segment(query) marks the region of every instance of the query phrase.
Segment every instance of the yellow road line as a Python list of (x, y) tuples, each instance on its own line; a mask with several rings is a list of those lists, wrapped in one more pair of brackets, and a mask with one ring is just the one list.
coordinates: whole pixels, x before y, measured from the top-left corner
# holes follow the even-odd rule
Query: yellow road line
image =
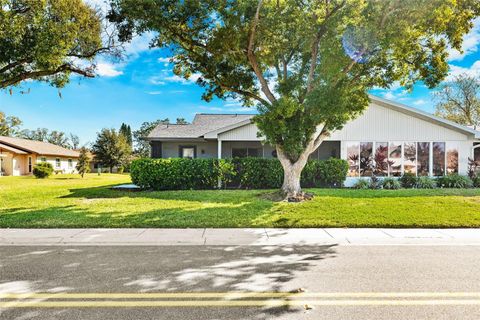
[(0, 299), (26, 299), (30, 298), (53, 299), (147, 299), (170, 298), (174, 299), (183, 298), (216, 298), (231, 299), (254, 298), (350, 298), (403, 298), (430, 297), (435, 298), (439, 297), (450, 298), (463, 298), (468, 297), (473, 298), (480, 297), (480, 292), (306, 292), (302, 293), (280, 292), (174, 292), (168, 293), (164, 292), (154, 293), (37, 293), (34, 292), (30, 293), (0, 293)]
[(0, 303), (0, 308), (94, 308), (117, 307), (140, 307), (138, 308), (147, 307), (271, 307), (294, 306), (301, 306), (305, 304), (312, 306), (417, 306), (460, 305), (480, 305), (480, 300), (476, 299), (472, 300), (306, 300), (302, 301), (298, 300), (249, 300), (227, 301), (218, 301), (212, 300), (194, 301), (190, 300), (182, 301), (178, 300), (162, 301), (20, 301)]

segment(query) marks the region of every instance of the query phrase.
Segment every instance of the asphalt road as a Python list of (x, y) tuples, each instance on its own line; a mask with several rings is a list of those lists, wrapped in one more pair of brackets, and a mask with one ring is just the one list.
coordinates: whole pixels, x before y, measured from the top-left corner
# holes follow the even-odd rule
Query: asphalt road
[[(480, 319), (480, 246), (267, 246), (187, 246), (43, 247), (23, 247), (8, 246), (0, 248), (0, 320), (41, 319), (96, 319), (100, 320), (155, 319), (387, 319)], [(306, 289), (304, 293), (292, 293), (300, 288)]]

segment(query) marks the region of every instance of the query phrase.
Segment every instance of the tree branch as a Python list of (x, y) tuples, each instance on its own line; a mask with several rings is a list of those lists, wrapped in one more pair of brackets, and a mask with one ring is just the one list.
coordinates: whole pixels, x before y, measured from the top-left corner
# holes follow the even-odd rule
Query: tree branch
[(263, 92), (271, 103), (275, 103), (276, 99), (270, 89), (266, 80), (263, 75), (262, 71), (259, 66), (254, 52), (255, 35), (257, 26), (259, 21), (260, 10), (263, 2), (263, 0), (259, 0), (257, 8), (255, 15), (250, 32), (248, 45), (247, 52), (247, 56), (248, 60), (256, 75), (260, 83)]
[(6, 80), (0, 81), (0, 88), (6, 88), (17, 84), (27, 79), (33, 79), (41, 77), (49, 76), (57, 74), (63, 72), (71, 72), (87, 77), (91, 78), (96, 77), (94, 73), (87, 70), (81, 69), (76, 67), (69, 64), (63, 64), (56, 69), (50, 70), (43, 70), (28, 72), (23, 73)]

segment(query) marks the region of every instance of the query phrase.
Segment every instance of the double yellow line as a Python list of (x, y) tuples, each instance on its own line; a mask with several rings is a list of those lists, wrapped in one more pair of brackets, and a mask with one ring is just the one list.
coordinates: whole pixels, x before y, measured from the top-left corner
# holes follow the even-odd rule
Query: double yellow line
[(410, 306), (455, 305), (480, 305), (480, 292), (345, 292), (308, 292), (302, 293), (280, 292), (213, 292), (167, 293), (160, 293), (0, 293), (0, 308), (72, 308), (143, 307), (274, 307), (307, 305), (312, 306)]

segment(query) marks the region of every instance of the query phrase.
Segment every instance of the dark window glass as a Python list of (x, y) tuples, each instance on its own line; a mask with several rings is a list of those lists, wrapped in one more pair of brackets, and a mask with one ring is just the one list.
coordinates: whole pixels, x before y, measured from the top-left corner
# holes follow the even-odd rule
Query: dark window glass
[(436, 176), (443, 176), (445, 173), (445, 143), (443, 142), (434, 142), (432, 146), (433, 148), (433, 175)]
[(429, 170), (430, 164), (429, 166), (430, 152), (430, 143), (428, 142), (418, 142), (417, 145), (418, 156), (417, 157), (418, 164), (417, 169), (418, 176), (428, 176), (429, 174)]
[(259, 157), (259, 149), (255, 148), (248, 148), (248, 156), (251, 157)]
[(232, 148), (232, 158), (238, 158), (247, 157), (248, 153), (248, 152), (247, 148)]
[(361, 142), (360, 145), (360, 170), (361, 176), (372, 176), (373, 172), (374, 165), (373, 164), (373, 143), (371, 142)]

